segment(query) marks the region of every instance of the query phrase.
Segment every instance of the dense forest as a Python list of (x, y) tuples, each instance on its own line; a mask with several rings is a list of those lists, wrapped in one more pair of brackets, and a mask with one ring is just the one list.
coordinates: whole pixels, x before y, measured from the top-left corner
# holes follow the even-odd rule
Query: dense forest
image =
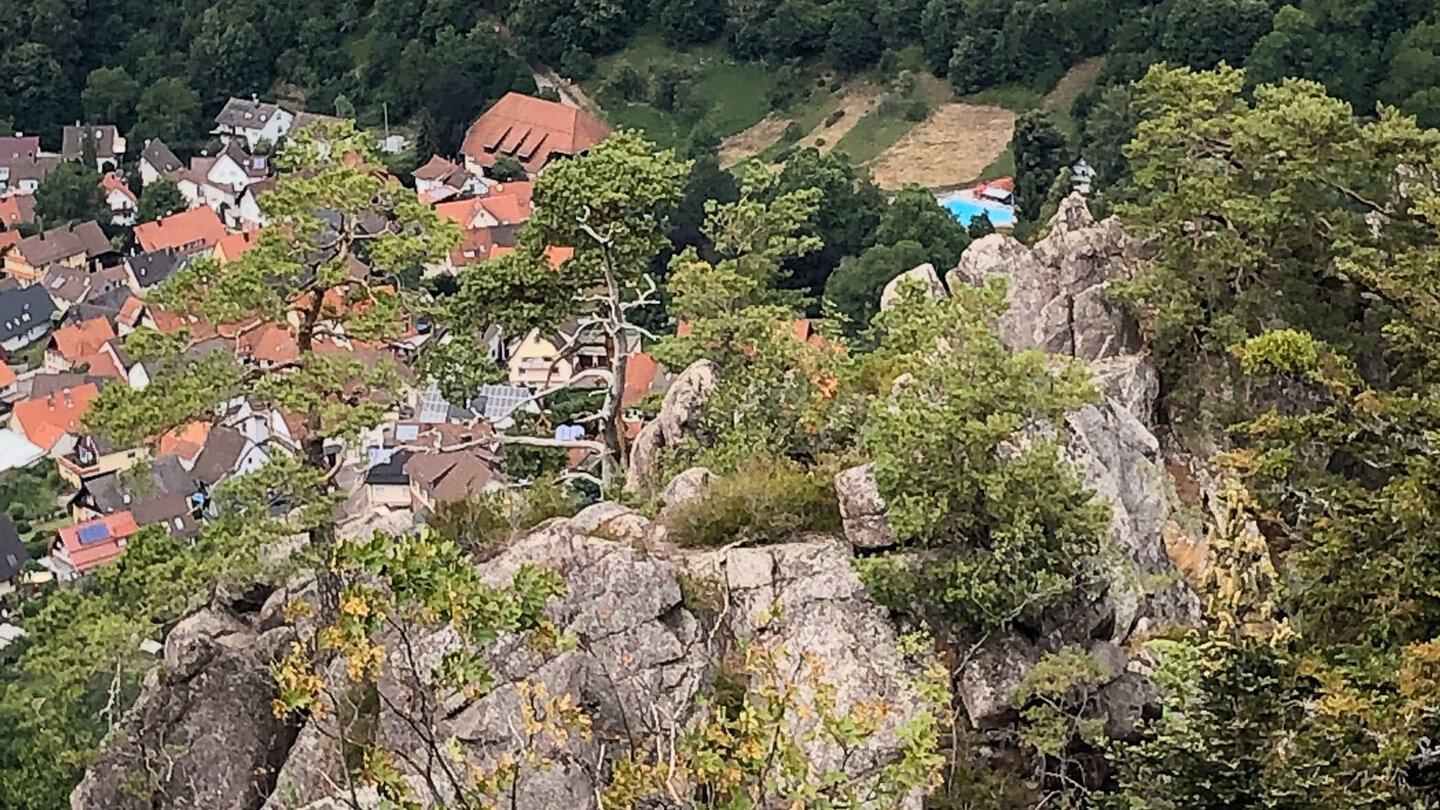
[[(1, 52), (0, 121), (12, 129), (56, 137), (59, 127), (78, 118), (118, 122), (123, 131), (189, 144), (203, 141), (203, 123), (229, 96), (279, 98), (319, 113), (354, 114), (365, 125), (408, 122), (436, 152), (452, 153), (465, 123), (507, 89), (534, 89), (523, 56), (573, 79), (586, 78), (600, 57), (623, 47), (642, 26), (656, 27), (679, 48), (719, 41), (733, 55), (784, 70), (819, 62), (847, 75), (895, 63), (886, 55), (919, 46), (929, 69), (963, 94), (1012, 83), (1047, 89), (1072, 65), (1090, 56), (1108, 56), (1099, 87), (1078, 102), (1084, 146), (1106, 183), (1114, 174), (1133, 119), (1123, 87), (1157, 62), (1207, 69), (1221, 62), (1246, 67), (1252, 85), (1293, 77), (1317, 80), (1366, 115), (1379, 103), (1393, 104), (1428, 125), (1440, 124), (1440, 96), (1433, 79), (1440, 60), (1440, 21), (1432, 4), (1416, 0), (1314, 0), (1293, 6), (1259, 0), (831, 0), (767, 0), (729, 4), (714, 0), (659, 0), (654, 3), (526, 0), (480, 7), (451, 0), (348, 0), (340, 4), (249, 2), (222, 5), (162, 0), (151, 3), (6, 3), (0, 13), (8, 37)], [(496, 32), (503, 20), (510, 42)]]

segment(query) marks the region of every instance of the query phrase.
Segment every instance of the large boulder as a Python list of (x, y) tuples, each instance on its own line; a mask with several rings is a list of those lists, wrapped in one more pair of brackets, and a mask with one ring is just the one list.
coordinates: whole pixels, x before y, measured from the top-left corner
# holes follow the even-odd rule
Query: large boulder
[(625, 489), (649, 497), (659, 483), (656, 479), (660, 452), (667, 447), (676, 447), (695, 437), (700, 427), (700, 417), (716, 383), (716, 367), (712, 361), (699, 360), (687, 367), (675, 380), (666, 392), (658, 415), (643, 427), (632, 445)]
[(901, 274), (887, 283), (882, 292), (879, 305), (881, 310), (887, 310), (891, 308), (899, 297), (899, 287), (908, 281), (917, 281), (922, 284), (929, 295), (937, 301), (948, 298), (948, 292), (932, 264), (924, 263), (912, 269)]
[(214, 810), (256, 810), (268, 797), (299, 729), (275, 716), (270, 706), (278, 693), (269, 666), (286, 653), (295, 638), (293, 630), (282, 626), (262, 632), (252, 623), (221, 608), (206, 608), (180, 621), (165, 642), (163, 663), (146, 676), (140, 697), (107, 741), (98, 760), (71, 795), (71, 810), (165, 810), (187, 808)]
[(888, 517), (886, 504), (878, 489), (872, 463), (847, 469), (839, 473), (835, 479), (835, 484), (845, 537), (856, 549), (865, 550), (883, 549), (896, 545), (896, 535)]

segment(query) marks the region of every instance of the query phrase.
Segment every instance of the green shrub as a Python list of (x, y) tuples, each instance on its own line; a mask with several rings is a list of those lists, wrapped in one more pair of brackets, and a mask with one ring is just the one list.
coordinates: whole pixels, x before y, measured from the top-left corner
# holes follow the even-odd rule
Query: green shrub
[(803, 127), (796, 121), (790, 121), (787, 125), (782, 134), (781, 141), (792, 143), (799, 140), (804, 136), (805, 132)]
[(808, 471), (794, 462), (756, 458), (738, 468), (735, 473), (715, 480), (710, 496), (673, 510), (665, 520), (671, 537), (682, 546), (719, 546), (739, 541), (763, 544), (783, 542), (802, 532), (813, 531), (822, 532), (839, 530), (840, 516), (832, 477)]
[(771, 163), (779, 164), (783, 163), (793, 156), (796, 150), (793, 145), (782, 148), (776, 152), (772, 159)]
[(475, 494), (464, 500), (439, 504), (426, 522), (442, 538), (454, 541), (474, 557), (482, 561), (492, 558), (501, 552), (521, 533), (551, 518), (571, 516), (577, 511), (578, 502), (569, 491), (560, 487), (535, 485), (524, 489), (484, 492)]
[(910, 121), (917, 122), (924, 120), (929, 114), (929, 107), (923, 99), (915, 99), (906, 106), (904, 113), (905, 118)]
[(824, 126), (828, 128), (832, 126), (844, 117), (845, 113), (845, 109), (837, 109), (828, 115), (824, 121)]

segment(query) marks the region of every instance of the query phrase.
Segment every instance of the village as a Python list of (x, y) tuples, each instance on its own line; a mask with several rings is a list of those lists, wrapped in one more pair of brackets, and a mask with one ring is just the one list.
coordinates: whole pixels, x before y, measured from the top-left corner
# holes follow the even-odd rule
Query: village
[[(160, 370), (127, 354), (123, 340), (138, 329), (188, 336), (190, 358), (226, 352), (246, 367), (272, 368), (300, 357), (292, 324), (209, 324), (164, 310), (152, 294), (181, 268), (203, 256), (229, 263), (252, 249), (267, 223), (259, 201), (277, 185), (270, 155), (283, 151), (289, 135), (326, 118), (250, 99), (232, 98), (215, 120), (219, 151), (183, 162), (159, 139), (132, 145), (106, 124), (67, 125), (59, 152), (48, 152), (36, 136), (0, 137), (0, 260), (0, 425), (0, 473), (12, 488), (25, 489), (0, 516), (0, 594), (78, 578), (121, 557), (128, 539), (145, 526), (162, 525), (175, 537), (194, 538), (213, 509), (210, 494), (228, 479), (255, 471), (279, 454), (298, 454), (306, 427), (300, 416), (240, 396), (214, 415), (138, 445), (91, 433), (84, 425), (90, 404), (109, 386), (147, 387)], [(394, 359), (408, 381), (406, 394), (361, 444), (342, 448), (347, 514), (407, 530), (433, 509), (498, 485), (496, 448), (470, 439), (508, 429), (520, 410), (535, 410), (535, 393), (607, 361), (605, 352), (571, 344), (585, 339), (573, 324), (505, 339), (487, 332), (487, 350), (506, 377), (467, 402), (447, 402), (434, 380), (419, 378), (411, 364), (429, 336), (424, 324), (414, 324), (401, 339), (381, 346), (333, 335), (320, 350)], [(469, 126), (458, 162), (434, 155), (412, 174), (417, 197), (464, 231), (464, 242), (441, 264), (424, 268), (426, 277), (453, 275), (467, 266), (515, 251), (517, 230), (532, 215), (531, 179), (553, 161), (584, 152), (609, 136), (610, 128), (586, 111), (552, 101), (510, 92)], [(96, 160), (114, 239), (94, 220), (40, 230), (34, 223), (36, 187), (65, 161)], [(641, 400), (663, 389), (668, 377), (650, 356), (637, 352), (628, 357), (623, 406), (627, 433), (639, 432)], [(189, 207), (153, 221), (136, 223), (137, 190), (165, 180), (173, 181)], [(546, 256), (556, 267), (570, 257), (567, 249), (551, 249)], [(585, 428), (564, 424), (556, 430), (574, 439)], [(581, 465), (585, 452), (573, 450), (570, 464)]]

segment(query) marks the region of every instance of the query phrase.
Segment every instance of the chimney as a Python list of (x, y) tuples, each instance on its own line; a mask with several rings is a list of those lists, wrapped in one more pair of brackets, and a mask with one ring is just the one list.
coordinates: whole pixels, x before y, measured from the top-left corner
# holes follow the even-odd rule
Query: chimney
[(66, 388), (62, 391), (66, 408), (72, 408), (74, 403), (72, 397), (70, 388)]
[(49, 395), (47, 395), (46, 400), (48, 407), (49, 411), (54, 411), (55, 407), (54, 396), (53, 392)]

